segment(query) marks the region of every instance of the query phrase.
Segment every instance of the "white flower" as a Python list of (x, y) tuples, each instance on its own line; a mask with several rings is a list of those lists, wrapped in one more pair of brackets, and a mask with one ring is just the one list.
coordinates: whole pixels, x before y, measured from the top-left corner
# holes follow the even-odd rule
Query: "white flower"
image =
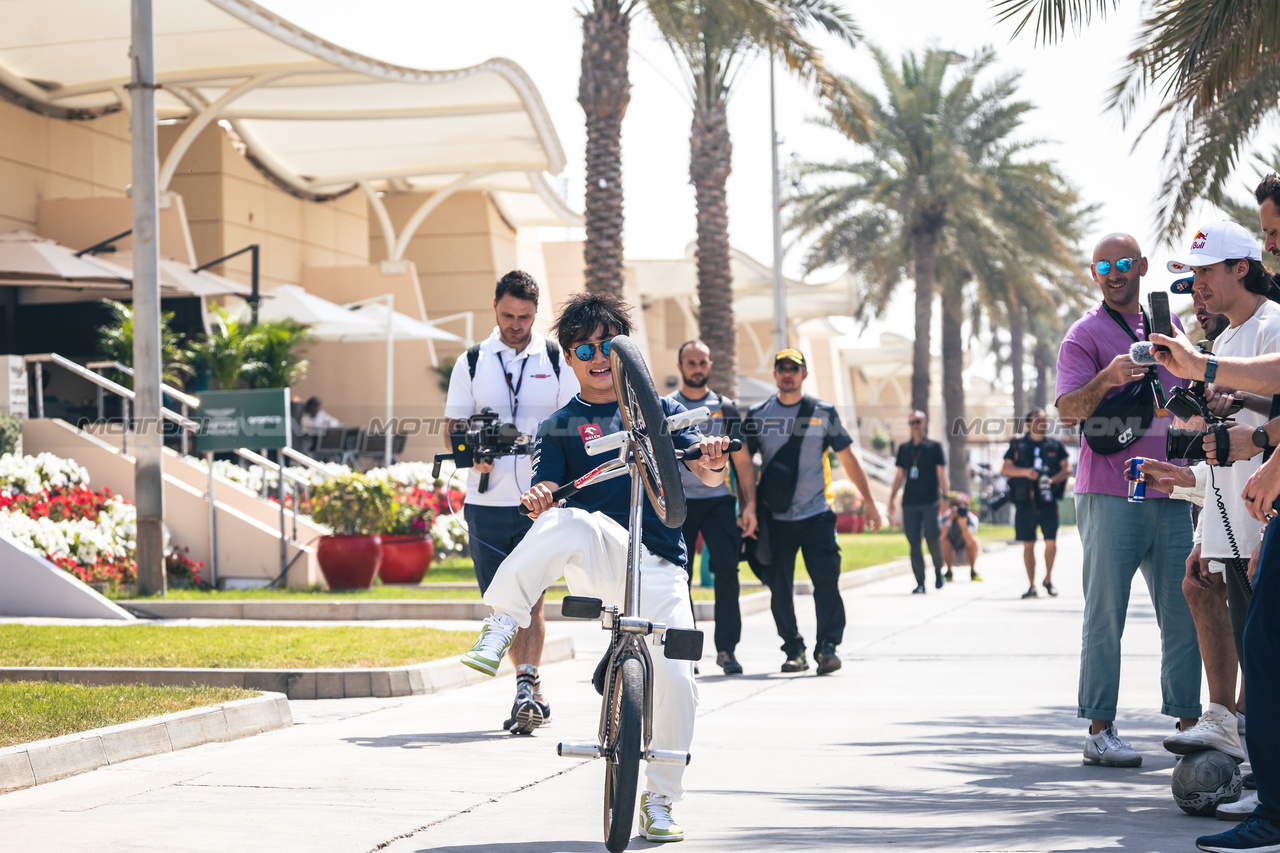
[(87, 470), (73, 461), (61, 458), (49, 453), (41, 453), (36, 456), (19, 456), (12, 454), (0, 455), (0, 492), (8, 495), (23, 494), (36, 494), (50, 488), (62, 488), (73, 485), (86, 486), (90, 483)]

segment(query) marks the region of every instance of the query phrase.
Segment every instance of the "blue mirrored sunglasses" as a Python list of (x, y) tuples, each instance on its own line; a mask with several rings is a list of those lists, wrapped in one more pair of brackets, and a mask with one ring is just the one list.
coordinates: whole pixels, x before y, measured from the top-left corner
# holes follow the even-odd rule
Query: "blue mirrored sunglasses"
[[(1139, 258), (1121, 258), (1116, 261), (1115, 265), (1118, 271), (1124, 273), (1129, 272), (1133, 263)], [(1110, 272), (1113, 263), (1105, 260), (1096, 262), (1094, 266), (1097, 273), (1104, 276)]]
[[(596, 350), (596, 344), (585, 343), (576, 346), (573, 350), (576, 358), (585, 363), (594, 357)], [(609, 356), (611, 341), (604, 341), (599, 344), (601, 353), (605, 356)]]

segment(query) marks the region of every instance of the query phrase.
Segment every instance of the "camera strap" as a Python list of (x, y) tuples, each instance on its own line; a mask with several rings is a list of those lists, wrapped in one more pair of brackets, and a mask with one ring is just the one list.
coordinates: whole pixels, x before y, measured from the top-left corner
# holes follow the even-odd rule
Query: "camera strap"
[[(1148, 369), (1147, 377), (1152, 383), (1155, 392), (1157, 417), (1166, 417), (1168, 413), (1165, 394), (1155, 366)], [(1102, 306), (1111, 317), (1126, 333), (1135, 342), (1140, 342), (1141, 340), (1120, 314), (1103, 300)], [(1143, 327), (1144, 339), (1149, 333), (1151, 324), (1145, 309), (1140, 306), (1140, 312), (1143, 319)]]
[(517, 415), (519, 403), (518, 396), (522, 387), (525, 369), (530, 358), (527, 356), (521, 360), (520, 372), (518, 382), (513, 385), (512, 380), (512, 376), (509, 364), (503, 366), (503, 374), (509, 392), (513, 423)]

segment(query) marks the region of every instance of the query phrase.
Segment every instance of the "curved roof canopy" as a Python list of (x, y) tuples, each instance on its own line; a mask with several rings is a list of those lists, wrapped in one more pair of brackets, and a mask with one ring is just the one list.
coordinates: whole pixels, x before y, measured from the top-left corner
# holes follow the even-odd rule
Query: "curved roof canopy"
[[(160, 165), (163, 189), (190, 140), (212, 121), (227, 121), (243, 141), (249, 157), (273, 179), (295, 193), (320, 197), (349, 190), (360, 184), (438, 191), (463, 182), (471, 189), (488, 190), (509, 220), (515, 225), (567, 225), (582, 221), (547, 185), (544, 173), (559, 174), (566, 160), (548, 114), (533, 83), (518, 65), (500, 57), (463, 70), (430, 71), (398, 66), (355, 53), (323, 39), (248, 0), (164, 0), (154, 5), (155, 62), (160, 89), (156, 94), (157, 118), (189, 121), (172, 161)], [(65, 118), (89, 118), (122, 109), (128, 100), (130, 23), (130, 0), (0, 0), (0, 87), (10, 99), (38, 112)]]

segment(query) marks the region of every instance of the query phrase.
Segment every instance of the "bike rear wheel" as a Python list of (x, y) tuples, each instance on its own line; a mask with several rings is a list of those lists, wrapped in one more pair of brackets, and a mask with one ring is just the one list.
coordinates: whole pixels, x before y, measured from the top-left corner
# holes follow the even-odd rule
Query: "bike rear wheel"
[(612, 340), (610, 356), (613, 381), (624, 428), (635, 436), (635, 457), (644, 488), (661, 521), (669, 528), (681, 528), (686, 516), (685, 494), (671, 433), (651, 377), (636, 344), (627, 337), (619, 335)]
[(604, 829), (607, 849), (613, 853), (619, 853), (627, 848), (632, 835), (637, 797), (638, 774), (643, 733), (642, 710), (644, 683), (643, 664), (638, 657), (629, 656), (621, 659), (614, 674), (608, 697), (610, 716), (607, 744), (604, 807)]

